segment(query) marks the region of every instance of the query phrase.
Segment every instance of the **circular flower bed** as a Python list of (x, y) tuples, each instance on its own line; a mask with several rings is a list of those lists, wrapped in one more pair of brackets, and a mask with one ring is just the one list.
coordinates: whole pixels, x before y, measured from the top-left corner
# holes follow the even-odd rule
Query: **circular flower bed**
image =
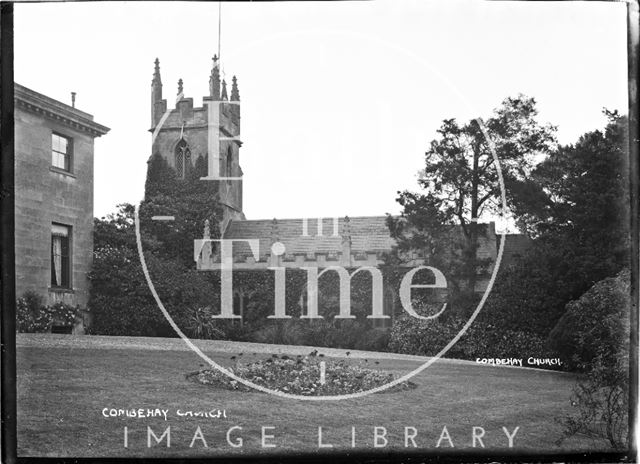
[[(245, 364), (238, 363), (228, 369), (239, 377), (261, 386), (291, 394), (314, 396), (341, 395), (366, 391), (386, 384), (398, 378), (394, 374), (367, 368), (360, 364), (348, 363), (342, 360), (321, 359), (313, 353), (309, 355), (293, 357), (273, 355), (269, 358)], [(187, 379), (207, 385), (239, 391), (257, 391), (214, 369), (205, 369), (187, 374)], [(414, 383), (406, 381), (387, 389), (382, 392), (394, 392), (416, 388)], [(325, 363), (325, 383), (321, 384), (321, 362)]]

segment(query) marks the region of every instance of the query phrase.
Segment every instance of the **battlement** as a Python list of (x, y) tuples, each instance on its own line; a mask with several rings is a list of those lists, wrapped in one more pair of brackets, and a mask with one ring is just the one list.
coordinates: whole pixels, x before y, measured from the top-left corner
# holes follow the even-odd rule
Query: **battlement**
[(197, 159), (203, 156), (209, 167), (209, 174), (221, 179), (218, 201), (223, 205), (225, 217), (223, 225), (232, 219), (243, 219), (242, 206), (242, 171), (239, 161), (239, 150), (242, 144), (240, 137), (240, 100), (237, 79), (233, 75), (230, 95), (228, 95), (226, 81), (220, 78), (220, 68), (217, 56), (213, 57), (213, 65), (209, 79), (209, 95), (202, 97), (202, 106), (194, 108), (194, 98), (185, 96), (184, 83), (182, 79), (178, 81), (176, 98), (171, 102), (163, 98), (163, 86), (160, 73), (159, 59), (155, 59), (155, 67), (151, 87), (151, 131), (154, 135), (151, 151), (151, 156), (158, 154), (166, 160), (169, 166), (175, 169), (179, 178), (184, 178), (189, 168), (194, 166)]

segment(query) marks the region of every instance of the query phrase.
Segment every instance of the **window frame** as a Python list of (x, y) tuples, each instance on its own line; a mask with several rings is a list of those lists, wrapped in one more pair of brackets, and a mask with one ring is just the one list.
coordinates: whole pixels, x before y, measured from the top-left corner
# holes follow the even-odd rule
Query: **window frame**
[[(72, 251), (73, 237), (73, 229), (71, 225), (53, 222), (51, 223), (50, 240), (50, 289), (62, 291), (73, 291), (73, 255)], [(54, 281), (55, 275), (54, 250), (54, 237), (62, 237), (61, 248), (61, 272), (60, 285)], [(67, 236), (54, 232), (55, 226), (67, 229)], [(66, 251), (65, 248), (65, 241), (66, 243)]]
[(179, 179), (183, 179), (187, 178), (189, 172), (192, 166), (191, 156), (191, 152), (189, 144), (182, 136), (177, 143), (174, 150), (174, 167), (176, 172)]
[[(73, 151), (74, 142), (73, 138), (55, 131), (51, 131), (51, 166), (53, 169), (67, 173), (73, 173), (73, 157), (74, 149)], [(65, 153), (55, 150), (54, 145), (54, 136), (61, 138), (67, 141), (67, 152)], [(65, 163), (65, 167), (61, 167), (54, 163), (54, 154), (61, 155), (64, 157)]]

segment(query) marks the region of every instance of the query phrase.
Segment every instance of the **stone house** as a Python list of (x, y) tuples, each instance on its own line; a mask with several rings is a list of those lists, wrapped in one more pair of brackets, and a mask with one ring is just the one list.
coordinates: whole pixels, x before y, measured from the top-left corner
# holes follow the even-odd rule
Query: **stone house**
[(86, 309), (89, 296), (89, 282), (86, 275), (91, 269), (93, 253), (93, 209), (94, 139), (109, 132), (109, 128), (95, 122), (92, 115), (15, 83), (15, 191), (16, 295), (19, 297), (29, 290), (38, 292), (49, 306), (59, 301)]

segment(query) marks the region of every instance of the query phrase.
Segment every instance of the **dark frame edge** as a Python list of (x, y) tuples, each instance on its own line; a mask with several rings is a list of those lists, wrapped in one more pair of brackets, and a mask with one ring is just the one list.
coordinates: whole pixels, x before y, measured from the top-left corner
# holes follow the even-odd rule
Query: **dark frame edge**
[(15, 281), (15, 268), (14, 169), (14, 85), (13, 62), (13, 19), (14, 5), (10, 2), (1, 2), (0, 35), (0, 112), (1, 116), (0, 129), (0, 142), (1, 149), (0, 166), (0, 246), (2, 251), (0, 255), (1, 317), (1, 354), (2, 372), (1, 397), (2, 411), (1, 417), (2, 427), (2, 443), (1, 458), (3, 463), (13, 463), (17, 460), (16, 391), (16, 382)]
[(629, 377), (629, 452), (637, 458), (638, 404), (638, 333), (639, 323), (638, 313), (640, 305), (639, 287), (640, 283), (639, 268), (640, 257), (639, 242), (640, 237), (639, 228), (639, 166), (640, 162), (639, 147), (640, 142), (639, 129), (640, 121), (638, 111), (638, 98), (640, 71), (639, 65), (640, 45), (640, 10), (638, 0), (627, 1), (627, 34), (628, 56), (628, 79), (629, 131), (628, 135), (629, 147), (630, 210), (631, 252), (631, 258), (630, 262), (631, 274), (630, 342)]

